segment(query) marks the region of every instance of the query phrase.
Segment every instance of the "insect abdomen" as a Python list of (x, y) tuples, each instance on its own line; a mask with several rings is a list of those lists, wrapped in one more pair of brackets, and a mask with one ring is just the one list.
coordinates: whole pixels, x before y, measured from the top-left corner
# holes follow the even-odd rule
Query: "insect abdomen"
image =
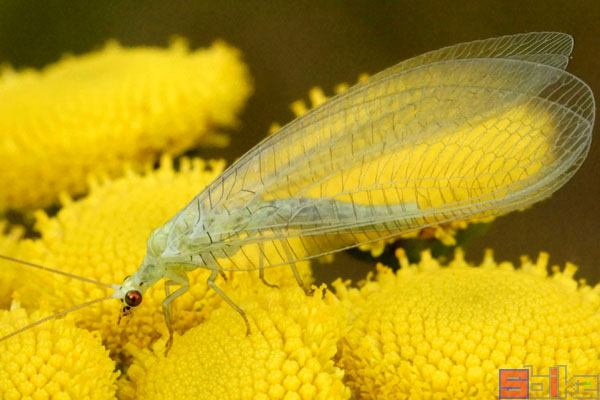
[(336, 225), (342, 224), (346, 225), (354, 223), (358, 224), (362, 222), (367, 223), (371, 220), (384, 218), (397, 219), (403, 219), (413, 216), (419, 209), (416, 203), (388, 205), (364, 205), (330, 199), (296, 198), (298, 199), (288, 199), (274, 200), (267, 202), (272, 208), (269, 216), (274, 224), (285, 224), (285, 229), (296, 228), (306, 228), (311, 226)]

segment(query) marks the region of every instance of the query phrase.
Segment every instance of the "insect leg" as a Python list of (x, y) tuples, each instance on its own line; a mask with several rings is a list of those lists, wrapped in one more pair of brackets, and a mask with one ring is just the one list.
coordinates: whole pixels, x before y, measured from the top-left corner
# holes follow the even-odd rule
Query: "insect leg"
[(288, 259), (296, 280), (300, 287), (304, 290), (307, 295), (312, 295), (313, 293), (312, 288), (306, 288), (298, 271), (294, 261), (295, 257), (294, 257), (287, 241), (287, 239), (282, 239), (280, 241)]
[(231, 300), (214, 282), (219, 273), (219, 270), (212, 270), (211, 274), (207, 281), (208, 286), (210, 287), (218, 294), (236, 311), (237, 311), (244, 320), (247, 329), (246, 333), (248, 337), (251, 333), (250, 325), (246, 315), (244, 311)]
[(259, 277), (264, 284), (269, 287), (275, 288), (279, 288), (279, 286), (275, 284), (272, 284), (267, 281), (264, 276), (264, 248), (262, 243), (258, 243), (259, 249)]
[[(186, 275), (173, 274), (175, 275), (170, 276), (171, 279), (165, 282), (165, 292), (166, 296), (162, 303), (163, 312), (165, 320), (169, 333), (169, 338), (166, 345), (165, 356), (167, 355), (171, 347), (173, 340), (172, 315), (172, 307), (171, 302), (184, 293), (189, 289), (189, 282)], [(173, 293), (170, 293), (170, 286), (174, 285), (183, 285)]]

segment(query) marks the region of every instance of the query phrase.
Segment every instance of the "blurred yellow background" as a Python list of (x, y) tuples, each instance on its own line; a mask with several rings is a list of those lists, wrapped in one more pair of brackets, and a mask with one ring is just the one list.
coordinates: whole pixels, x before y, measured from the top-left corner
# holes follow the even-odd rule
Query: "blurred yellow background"
[[(354, 82), (361, 72), (374, 73), (405, 59), (435, 49), (460, 42), (522, 32), (555, 30), (569, 33), (575, 37), (575, 49), (568, 70), (589, 84), (596, 95), (600, 95), (600, 0), (560, 1), (539, 0), (529, 1), (473, 1), (454, 2), (436, 0), (428, 1), (301, 1), (114, 1), (96, 2), (3, 0), (0, 4), (0, 63), (7, 62), (17, 67), (39, 67), (56, 60), (64, 53), (80, 54), (101, 47), (109, 39), (116, 39), (125, 45), (166, 45), (174, 34), (188, 38), (192, 48), (204, 46), (219, 38), (241, 49), (254, 79), (255, 92), (242, 116), (242, 125), (232, 136), (232, 146), (223, 150), (201, 149), (199, 155), (206, 157), (224, 157), (231, 162), (263, 138), (273, 120), (284, 124), (293, 118), (289, 108), (290, 102), (305, 97), (312, 86), (321, 86), (327, 94), (333, 93), (333, 87), (340, 82)], [(522, 253), (535, 258), (541, 249), (550, 252), (551, 262), (563, 265), (568, 259), (581, 267), (578, 275), (594, 283), (600, 281), (600, 252), (598, 242), (600, 235), (600, 144), (595, 136), (588, 159), (572, 180), (551, 198), (523, 213), (517, 213), (498, 219), (488, 234), (474, 241), (468, 251), (467, 259), (481, 260), (484, 248), (494, 248), (497, 259), (517, 261)], [(362, 271), (356, 276), (364, 276), (364, 266), (356, 264)]]

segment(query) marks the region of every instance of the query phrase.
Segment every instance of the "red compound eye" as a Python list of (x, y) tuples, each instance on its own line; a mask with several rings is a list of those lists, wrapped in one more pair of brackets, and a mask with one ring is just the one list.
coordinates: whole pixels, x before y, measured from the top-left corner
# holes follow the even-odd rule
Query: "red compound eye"
[(125, 301), (129, 306), (134, 307), (138, 306), (142, 301), (142, 295), (139, 291), (131, 290), (133, 291), (128, 291), (125, 296)]

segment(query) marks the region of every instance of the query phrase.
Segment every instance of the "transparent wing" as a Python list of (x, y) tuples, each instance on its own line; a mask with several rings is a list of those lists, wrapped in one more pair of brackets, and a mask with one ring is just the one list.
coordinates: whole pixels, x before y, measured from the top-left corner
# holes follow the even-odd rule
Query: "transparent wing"
[[(251, 269), (272, 266), (309, 258), (439, 223), (500, 214), (524, 207), (548, 196), (569, 179), (584, 159), (589, 148), (594, 116), (594, 99), (588, 85), (546, 60), (555, 60), (548, 49), (570, 51), (570, 41), (566, 35), (556, 35), (555, 47), (530, 44), (523, 48), (540, 50), (541, 54), (504, 51), (496, 53), (509, 58), (463, 58), (447, 60), (452, 48), (440, 51), (437, 57), (424, 55), (407, 68), (395, 67), (335, 98), (290, 124), (255, 147), (199, 195), (169, 223), (167, 253), (193, 256), (196, 249), (181, 244), (193, 236), (202, 222), (202, 229), (225, 238), (229, 248), (243, 248), (235, 254), (226, 252), (226, 246), (210, 253), (219, 267), (225, 269)], [(207, 216), (248, 209), (249, 221), (240, 226), (205, 224)], [(471, 49), (488, 47), (468, 44), (455, 46), (455, 56)], [(497, 43), (511, 43), (510, 38), (500, 38)], [(264, 253), (261, 260), (251, 254)]]
[(533, 32), (499, 37), (457, 44), (423, 54), (400, 63), (373, 76), (374, 81), (399, 72), (425, 65), (443, 61), (465, 59), (488, 58), (501, 58), (518, 59), (540, 63), (563, 69), (567, 66), (569, 57), (573, 49), (573, 38), (568, 34), (557, 32)]

